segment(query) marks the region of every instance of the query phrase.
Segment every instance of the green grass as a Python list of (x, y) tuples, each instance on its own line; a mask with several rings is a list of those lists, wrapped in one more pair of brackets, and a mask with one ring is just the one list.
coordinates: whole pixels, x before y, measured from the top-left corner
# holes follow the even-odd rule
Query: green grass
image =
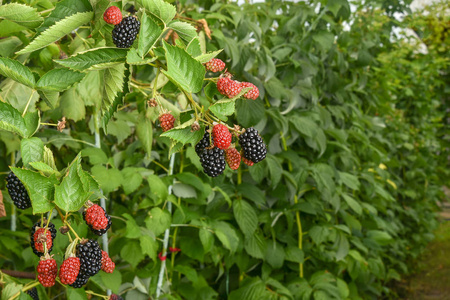
[(443, 222), (435, 233), (436, 239), (428, 245), (426, 250), (418, 262), (418, 272), (406, 279), (406, 282), (403, 282), (402, 286), (404, 298), (409, 300), (450, 299), (450, 221), (443, 221)]

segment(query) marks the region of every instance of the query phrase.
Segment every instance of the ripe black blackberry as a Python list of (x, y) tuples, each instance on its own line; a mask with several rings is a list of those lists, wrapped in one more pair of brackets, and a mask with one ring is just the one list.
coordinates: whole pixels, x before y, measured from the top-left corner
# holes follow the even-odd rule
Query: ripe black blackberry
[(99, 272), (101, 268), (101, 264), (102, 254), (101, 249), (97, 241), (93, 240), (86, 240), (83, 244), (83, 242), (77, 245), (77, 254), (76, 256), (80, 258), (80, 272), (89, 276), (93, 276)]
[[(41, 256), (45, 254), (41, 252), (40, 252), (36, 249), (35, 244), (34, 235), (36, 231), (37, 226), (38, 227), (42, 228), (46, 226), (47, 222), (44, 218), (44, 221), (41, 225), (41, 221), (36, 222), (32, 227), (30, 233), (30, 244), (34, 254), (35, 254), (40, 257)], [(57, 232), (54, 224), (50, 222), (48, 226), (48, 230), (50, 231), (52, 240), (53, 242), (56, 237), (56, 232)], [(51, 252), (53, 248), (54, 241), (51, 246), (48, 250), (48, 253), (52, 253)]]
[(114, 294), (110, 295), (110, 296), (109, 300), (123, 300), (123, 299), (120, 295)]
[(26, 291), (27, 294), (30, 295), (33, 300), (39, 300), (38, 292), (37, 291), (36, 287), (34, 287), (31, 289)]
[(267, 152), (266, 146), (263, 141), (261, 137), (256, 129), (252, 127), (247, 128), (245, 132), (239, 136), (239, 143), (243, 151), (243, 156), (247, 159), (255, 163), (257, 163), (265, 159)]
[(70, 284), (70, 286), (76, 288), (80, 288), (87, 284), (88, 281), (90, 276), (85, 274), (86, 273), (81, 272), (81, 269), (74, 283)]
[(214, 142), (214, 141), (212, 137), (210, 139), (210, 134), (207, 130), (210, 128), (208, 127), (207, 126), (203, 137), (196, 145), (195, 148), (196, 154), (200, 157), (204, 149), (210, 146), (212, 141), (213, 144)]
[(20, 209), (25, 209), (31, 207), (31, 202), (28, 194), (23, 184), (17, 177), (13, 172), (10, 172), (7, 177), (6, 179), (7, 183), (6, 186), (8, 190), (8, 192), (16, 207)]
[[(87, 224), (89, 228), (90, 228), (93, 233), (99, 236), (100, 236), (106, 233), (111, 226), (112, 224), (111, 218), (105, 211), (105, 215), (108, 220), (108, 224), (107, 224), (106, 228), (98, 230), (94, 229), (91, 224)], [(86, 221), (85, 215), (86, 217), (86, 211), (83, 211), (83, 219)]]
[(119, 24), (115, 25), (112, 34), (112, 38), (115, 45), (119, 48), (126, 48), (130, 47), (133, 43), (140, 29), (140, 23), (138, 19), (133, 16), (128, 16), (130, 17), (123, 18)]
[(211, 177), (215, 177), (223, 173), (226, 163), (224, 155), (224, 150), (217, 148), (211, 149), (204, 149), (200, 156), (200, 161), (202, 165), (204, 173), (205, 173)]

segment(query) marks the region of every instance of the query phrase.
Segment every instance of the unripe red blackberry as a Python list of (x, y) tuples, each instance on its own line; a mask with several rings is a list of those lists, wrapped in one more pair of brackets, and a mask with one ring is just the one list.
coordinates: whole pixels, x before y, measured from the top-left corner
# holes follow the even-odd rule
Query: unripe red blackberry
[(57, 265), (55, 260), (48, 255), (44, 256), (46, 257), (42, 257), (37, 266), (38, 278), (39, 282), (45, 287), (50, 287), (54, 285), (57, 274)]
[(34, 300), (39, 300), (38, 292), (36, 288), (37, 287), (33, 287), (32, 289), (26, 291), (27, 294), (31, 296), (30, 297)]
[(256, 100), (259, 96), (259, 90), (254, 84), (247, 82), (241, 82), (241, 87), (244, 88), (251, 87), (252, 89), (243, 95), (244, 98), (249, 99)]
[(111, 6), (104, 12), (103, 17), (104, 21), (109, 24), (115, 25), (119, 24), (122, 20), (122, 15), (121, 11), (118, 7), (114, 6)]
[(258, 132), (255, 128), (251, 127), (246, 129), (244, 133), (239, 136), (239, 143), (241, 146), (243, 153), (243, 157), (255, 163), (262, 161), (266, 157), (267, 151), (266, 146)]
[(254, 164), (255, 163), (247, 159), (241, 155), (241, 158), (244, 163), (249, 166), (253, 166)]
[(195, 149), (196, 152), (199, 158), (205, 148), (210, 147), (212, 141), (212, 143), (214, 143), (214, 139), (213, 139), (208, 131), (209, 127), (206, 127), (206, 129), (203, 138), (196, 144)]
[(220, 77), (217, 83), (217, 88), (219, 92), (229, 98), (233, 98), (241, 92), (242, 88), (240, 83), (231, 79), (227, 77)]
[(214, 72), (218, 72), (222, 71), (225, 67), (225, 63), (222, 60), (214, 58), (209, 61), (210, 62), (205, 63), (205, 66), (208, 71)]
[(232, 147), (231, 147), (226, 150), (225, 151), (225, 155), (226, 161), (229, 166), (232, 170), (234, 170), (238, 169), (240, 164), (241, 158), (241, 156), (239, 152), (236, 148)]
[(115, 268), (115, 264), (111, 259), (108, 254), (108, 253), (102, 250), (102, 257), (101, 266), (101, 270), (107, 273), (113, 273), (113, 272)]
[(119, 48), (129, 48), (133, 43), (140, 29), (140, 23), (138, 19), (132, 16), (130, 16), (123, 19), (119, 24), (115, 26), (112, 32), (112, 38), (115, 45)]
[(212, 135), (214, 139), (214, 145), (220, 149), (226, 150), (231, 144), (232, 139), (232, 135), (224, 124), (217, 124), (213, 127), (212, 134)]
[(163, 132), (165, 132), (173, 128), (174, 126), (175, 118), (172, 114), (168, 113), (165, 113), (160, 116), (159, 117), (160, 124), (162, 129), (163, 129)]
[(80, 259), (77, 257), (69, 257), (68, 259), (64, 260), (60, 267), (59, 277), (62, 284), (67, 284), (69, 285), (74, 283), (79, 273), (80, 269)]
[(89, 227), (95, 234), (100, 236), (104, 234), (110, 228), (111, 224), (111, 218), (100, 205), (89, 203), (92, 205), (86, 209), (83, 213), (83, 218)]
[(40, 253), (44, 253), (44, 243), (46, 243), (46, 245), (47, 249), (52, 248), (53, 245), (52, 238), (50, 230), (43, 228), (38, 228), (35, 232), (33, 236), (34, 240), (34, 249)]
[(200, 161), (202, 165), (204, 173), (211, 177), (215, 177), (222, 174), (225, 168), (226, 163), (224, 156), (224, 150), (217, 148), (211, 149), (204, 149), (200, 157)]
[[(38, 256), (42, 256), (44, 254), (43, 247), (43, 243), (36, 240), (39, 234), (37, 236), (36, 233), (38, 231), (42, 233), (43, 230), (47, 224), (47, 220), (43, 220), (45, 221), (41, 224), (40, 220), (34, 224), (31, 229), (30, 236), (30, 244), (34, 253)], [(47, 235), (47, 250), (50, 254), (53, 248), (53, 242), (56, 237), (56, 231), (55, 227), (53, 223), (49, 222), (48, 224), (46, 237)], [(51, 242), (48, 240), (49, 234), (48, 232), (50, 232), (51, 240)]]
[(101, 268), (101, 264), (102, 256), (101, 249), (97, 241), (93, 240), (86, 240), (81, 242), (81, 243), (77, 245), (77, 256), (80, 260), (80, 272), (89, 276), (93, 276), (99, 272)]
[(23, 184), (17, 177), (13, 172), (10, 172), (6, 178), (7, 183), (6, 186), (9, 194), (13, 202), (17, 208), (21, 209), (25, 209), (31, 207), (31, 202), (27, 191)]

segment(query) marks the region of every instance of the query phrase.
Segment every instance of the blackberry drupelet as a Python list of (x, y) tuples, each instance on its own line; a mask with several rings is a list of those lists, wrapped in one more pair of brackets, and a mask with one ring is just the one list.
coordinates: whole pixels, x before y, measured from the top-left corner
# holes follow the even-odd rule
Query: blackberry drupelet
[(89, 276), (93, 276), (99, 272), (101, 268), (102, 253), (99, 245), (97, 241), (93, 240), (87, 240), (85, 243), (77, 244), (77, 255), (80, 259), (80, 273), (85, 274)]
[(138, 19), (132, 16), (130, 16), (123, 19), (119, 24), (115, 26), (112, 32), (112, 38), (115, 45), (119, 48), (126, 48), (130, 47), (133, 43), (140, 29), (140, 23)]
[(30, 295), (33, 300), (39, 300), (38, 292), (37, 291), (36, 287), (34, 287), (31, 289), (26, 291), (27, 294)]
[(80, 288), (87, 284), (88, 281), (90, 276), (89, 276), (84, 273), (80, 271), (74, 283), (70, 284), (70, 286), (76, 288)]
[(244, 133), (240, 135), (239, 139), (239, 143), (243, 151), (243, 156), (247, 159), (255, 163), (257, 163), (265, 159), (267, 152), (266, 146), (263, 141), (261, 137), (256, 129), (252, 127), (246, 129)]
[[(105, 217), (107, 218), (108, 222), (105, 228), (103, 229), (94, 229), (92, 225), (93, 224), (87, 224), (89, 228), (90, 228), (93, 233), (99, 236), (100, 236), (106, 233), (111, 226), (112, 222), (111, 223), (111, 218), (106, 212), (103, 208), (102, 208), (105, 213)], [(86, 222), (86, 211), (83, 211), (83, 218)]]
[(20, 209), (25, 209), (31, 207), (31, 202), (28, 194), (23, 184), (17, 177), (13, 172), (10, 172), (7, 177), (6, 179), (7, 183), (6, 186), (8, 190), (8, 192), (16, 207)]
[(196, 145), (195, 148), (196, 154), (200, 157), (204, 149), (210, 146), (211, 144), (210, 142), (214, 143), (212, 136), (210, 141), (210, 134), (207, 130), (210, 128), (208, 127), (207, 126), (203, 137)]
[[(37, 229), (35, 228), (42, 228), (46, 226), (47, 222), (45, 219), (44, 221), (41, 225), (41, 221), (39, 221), (34, 224), (31, 229), (30, 236), (30, 244), (33, 251), (36, 255), (40, 257), (45, 253), (41, 252), (40, 252), (36, 249), (35, 244), (34, 235)], [(50, 231), (52, 240), (53, 242), (56, 237), (56, 231), (55, 226), (54, 224), (50, 222), (48, 226), (48, 230)], [(48, 253), (51, 253), (53, 246), (54, 242), (48, 249)]]
[(211, 177), (215, 177), (223, 173), (226, 163), (224, 155), (224, 150), (217, 148), (211, 149), (204, 149), (200, 156), (200, 161), (202, 165), (204, 171), (207, 175)]

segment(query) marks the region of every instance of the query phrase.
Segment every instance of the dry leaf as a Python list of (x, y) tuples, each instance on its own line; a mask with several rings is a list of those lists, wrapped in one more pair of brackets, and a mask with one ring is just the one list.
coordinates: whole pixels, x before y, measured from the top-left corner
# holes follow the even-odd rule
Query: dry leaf
[(210, 40), (212, 39), (211, 36), (211, 30), (210, 30), (207, 22), (205, 19), (201, 19), (196, 22), (200, 23), (203, 28), (205, 32), (205, 33)]
[(6, 213), (3, 201), (3, 196), (1, 190), (0, 191), (0, 218), (2, 217), (6, 217)]

